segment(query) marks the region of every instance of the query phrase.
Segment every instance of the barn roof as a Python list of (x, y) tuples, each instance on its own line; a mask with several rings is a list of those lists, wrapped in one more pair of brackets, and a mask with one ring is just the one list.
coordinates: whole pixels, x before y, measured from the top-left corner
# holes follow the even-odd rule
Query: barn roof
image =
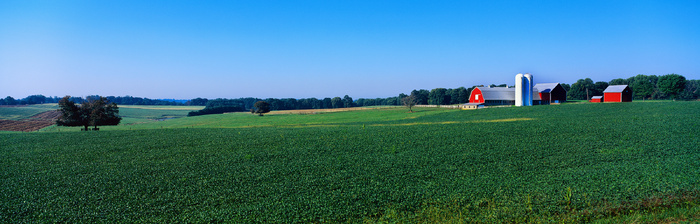
[(593, 96), (592, 99), (602, 99), (603, 96)]
[[(515, 88), (501, 87), (477, 87), (481, 92), (483, 96), (484, 100), (498, 100), (515, 101)], [(533, 88), (533, 92), (532, 96), (533, 100), (541, 100), (541, 99), (536, 89)]]
[(515, 88), (501, 87), (477, 87), (481, 92), (485, 100), (510, 100), (514, 101), (515, 99)]
[(537, 83), (539, 84), (535, 84), (533, 88), (536, 89), (541, 93), (548, 93), (552, 91), (560, 83)]
[(606, 93), (610, 92), (612, 93), (623, 92), (625, 88), (629, 87), (626, 85), (610, 85), (602, 92)]

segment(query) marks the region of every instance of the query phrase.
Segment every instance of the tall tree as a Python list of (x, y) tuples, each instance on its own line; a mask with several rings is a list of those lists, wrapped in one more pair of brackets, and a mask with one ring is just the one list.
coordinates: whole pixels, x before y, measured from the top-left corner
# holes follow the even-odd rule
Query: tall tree
[(343, 103), (341, 98), (339, 97), (335, 97), (331, 99), (332, 108), (341, 108), (343, 107)]
[(670, 74), (666, 75), (660, 76), (657, 83), (659, 90), (670, 96), (673, 100), (677, 97), (679, 93), (685, 89), (686, 80), (683, 76), (675, 74)]
[(628, 85), (628, 81), (625, 79), (619, 78), (618, 78), (611, 80), (609, 83), (609, 85)]
[(432, 89), (429, 94), (429, 99), (428, 104), (433, 105), (445, 105), (449, 103), (449, 99), (446, 97), (450, 96), (446, 94), (447, 90), (444, 88), (435, 88), (437, 89)]
[(259, 116), (263, 116), (264, 113), (266, 113), (270, 112), (270, 104), (265, 101), (259, 101), (254, 104), (254, 108), (250, 110), (255, 114), (258, 114)]
[(345, 95), (343, 98), (343, 107), (347, 108), (355, 106), (353, 104), (353, 100), (349, 95)]
[(410, 95), (414, 95), (416, 100), (416, 104), (419, 105), (427, 105), (428, 103), (429, 95), (429, 91), (424, 89), (419, 89), (421, 90), (413, 90)]
[(682, 99), (687, 100), (691, 100), (698, 99), (698, 96), (700, 96), (700, 80), (687, 80), (685, 89), (679, 94), (679, 98)]
[(609, 86), (607, 82), (601, 81), (594, 83), (594, 88), (591, 94), (593, 94), (590, 96), (599, 96), (603, 95), (604, 90)]
[(638, 98), (641, 99), (645, 99), (651, 97), (655, 90), (656, 80), (656, 76), (648, 76), (641, 74), (639, 74), (633, 78), (633, 82), (630, 85), (634, 95)]
[(70, 96), (66, 96), (59, 101), (59, 110), (62, 114), (56, 122), (60, 126), (83, 126), (85, 131), (89, 130), (87, 126), (94, 126), (94, 130), (98, 130), (97, 126), (106, 125), (118, 125), (122, 118), (118, 116), (119, 111), (118, 106), (114, 103), (110, 103), (105, 97), (93, 98), (90, 100), (85, 101), (79, 106), (72, 101), (70, 101)]
[(576, 83), (572, 84), (570, 89), (567, 94), (568, 95), (567, 97), (571, 99), (582, 100), (590, 100), (586, 97), (592, 97), (591, 92), (595, 87), (594, 83), (593, 82), (590, 78), (585, 78), (587, 79), (579, 79)]
[(459, 104), (467, 103), (469, 100), (469, 91), (464, 87), (460, 87), (456, 89), (457, 94), (457, 98), (456, 102)]
[(402, 103), (404, 106), (409, 108), (409, 112), (413, 113), (412, 108), (412, 107), (416, 105), (416, 96), (414, 95), (408, 95), (410, 96), (406, 96), (401, 99)]
[(10, 96), (8, 96), (2, 101), (4, 101), (3, 105), (15, 105), (17, 104), (17, 100)]

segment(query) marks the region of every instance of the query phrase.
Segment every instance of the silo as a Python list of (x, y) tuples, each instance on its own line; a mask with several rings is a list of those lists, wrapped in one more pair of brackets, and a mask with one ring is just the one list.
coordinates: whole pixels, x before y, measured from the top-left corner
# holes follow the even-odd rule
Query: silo
[(521, 75), (520, 73), (515, 76), (515, 106), (523, 106), (523, 82), (524, 78), (522, 74)]
[(533, 104), (533, 76), (528, 73), (527, 73), (522, 77), (524, 77), (523, 84), (524, 84), (524, 88), (526, 92), (522, 93), (525, 95), (523, 104), (526, 106), (532, 106)]

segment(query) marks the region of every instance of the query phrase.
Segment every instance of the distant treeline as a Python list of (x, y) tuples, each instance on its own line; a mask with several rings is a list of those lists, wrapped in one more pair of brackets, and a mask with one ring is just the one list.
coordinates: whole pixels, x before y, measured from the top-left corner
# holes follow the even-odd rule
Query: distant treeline
[(632, 91), (634, 99), (638, 100), (649, 99), (664, 99), (687, 100), (695, 100), (699, 98), (700, 94), (698, 90), (700, 87), (700, 80), (687, 80), (681, 75), (675, 74), (671, 74), (659, 76), (653, 75), (644, 75), (640, 74), (626, 79), (619, 78), (606, 82), (602, 81), (594, 82), (590, 78), (580, 79), (572, 85), (564, 84), (561, 85), (567, 90), (567, 98), (575, 100), (585, 100), (589, 99), (593, 96), (602, 96), (605, 89), (610, 85), (628, 85)]
[[(314, 98), (297, 99), (293, 98), (270, 98), (264, 99), (251, 97), (234, 99), (216, 99), (210, 100), (203, 98), (197, 98), (186, 101), (180, 100), (160, 100), (129, 96), (119, 97), (110, 96), (106, 97), (109, 101), (122, 105), (182, 105), (205, 106), (206, 113), (213, 112), (215, 107), (227, 107), (226, 112), (233, 112), (227, 110), (243, 111), (249, 111), (257, 101), (264, 101), (269, 102), (272, 110), (317, 109), (344, 108), (349, 107), (391, 105), (397, 106), (402, 105), (401, 99), (409, 95), (401, 93), (397, 96), (384, 98), (360, 98), (356, 100), (349, 96), (318, 99)], [(593, 96), (600, 96), (609, 85), (627, 85), (632, 89), (635, 100), (653, 99), (697, 100), (700, 96), (700, 80), (687, 80), (683, 76), (675, 74), (669, 74), (660, 76), (650, 75), (639, 75), (624, 79), (620, 78), (614, 79), (609, 82), (601, 81), (595, 82), (589, 78), (581, 79), (572, 84), (560, 83), (567, 92), (567, 98), (573, 100), (584, 100), (589, 99)], [(467, 103), (471, 92), (476, 86), (469, 88), (461, 87), (453, 89), (443, 88), (413, 90), (409, 93), (416, 99), (416, 105), (446, 105)], [(46, 97), (42, 95), (34, 95), (18, 100), (9, 96), (4, 99), (0, 99), (0, 105), (19, 105), (49, 103), (56, 103), (61, 99), (57, 97)], [(82, 97), (72, 97), (71, 101), (78, 103), (85, 101)], [(494, 85), (490, 86), (507, 87), (507, 84)], [(88, 96), (88, 98), (100, 96)]]
[[(121, 96), (117, 97), (113, 96), (107, 96), (106, 98), (111, 102), (113, 102), (119, 105), (186, 105), (186, 103), (176, 102), (171, 101), (173, 100), (159, 100), (146, 98), (127, 96)], [(52, 96), (54, 97), (48, 97), (41, 95), (32, 95), (25, 98), (18, 100), (10, 96), (0, 100), (0, 105), (29, 105), (33, 104), (54, 103), (58, 103), (62, 97)], [(70, 99), (71, 101), (79, 104), (84, 102), (88, 99), (97, 99), (101, 96), (95, 95), (84, 97), (71, 97)]]

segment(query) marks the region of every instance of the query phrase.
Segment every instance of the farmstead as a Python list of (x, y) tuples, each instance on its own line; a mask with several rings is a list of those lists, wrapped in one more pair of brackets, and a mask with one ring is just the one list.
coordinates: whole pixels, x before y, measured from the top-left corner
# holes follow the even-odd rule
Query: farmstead
[(604, 91), (604, 97), (603, 95), (604, 102), (632, 102), (632, 92), (628, 86), (626, 85), (612, 85), (607, 87)]
[(468, 104), (461, 105), (460, 108), (465, 109), (474, 109), (475, 105), (483, 105), (485, 106), (500, 105), (531, 106), (532, 105), (547, 105), (551, 103), (561, 103), (566, 101), (566, 97), (567, 91), (558, 83), (540, 83), (533, 86), (532, 82), (533, 78), (531, 74), (517, 74), (515, 79), (516, 83), (514, 88), (510, 87), (477, 87), (473, 89), (470, 95)]

